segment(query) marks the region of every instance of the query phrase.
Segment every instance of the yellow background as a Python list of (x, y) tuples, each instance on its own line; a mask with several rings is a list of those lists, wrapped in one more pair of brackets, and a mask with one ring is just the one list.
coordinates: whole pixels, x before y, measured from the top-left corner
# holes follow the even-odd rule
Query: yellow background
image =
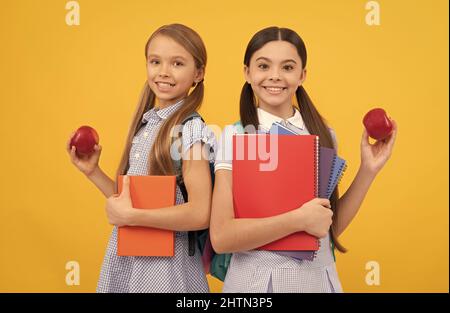
[[(66, 1), (2, 0), (0, 6), (1, 155), (2, 173), (0, 187), (0, 292), (94, 292), (111, 227), (104, 216), (104, 196), (70, 162), (64, 147), (69, 134), (79, 126), (85, 124), (94, 126), (99, 132), (103, 149), (100, 165), (110, 176), (115, 173), (127, 131), (145, 76), (144, 45), (150, 34), (162, 24), (177, 22), (191, 26), (203, 37), (208, 50), (206, 97), (201, 112), (208, 123), (223, 126), (238, 119), (238, 98), (243, 81), (242, 64), (245, 47), (253, 34), (264, 27), (275, 25), (292, 28), (300, 34), (306, 43), (309, 54), (306, 88), (319, 110), (337, 132), (340, 155), (350, 163), (341, 184), (341, 194), (348, 188), (359, 166), (362, 117), (371, 108), (381, 106), (398, 122), (399, 132), (393, 156), (374, 182), (356, 218), (341, 238), (349, 253), (337, 255), (337, 267), (345, 292), (448, 292), (449, 263), (448, 192), (448, 0), (413, 0), (380, 1), (381, 26), (368, 26), (365, 22), (365, 0), (330, 1), (205, 1), (132, 1), (80, 0), (80, 26), (66, 26)], [(81, 269), (81, 285), (67, 287), (65, 263), (72, 260), (79, 262)], [(367, 286), (365, 263), (376, 260), (380, 265), (381, 285)], [(212, 292), (221, 291), (221, 283), (210, 278)]]

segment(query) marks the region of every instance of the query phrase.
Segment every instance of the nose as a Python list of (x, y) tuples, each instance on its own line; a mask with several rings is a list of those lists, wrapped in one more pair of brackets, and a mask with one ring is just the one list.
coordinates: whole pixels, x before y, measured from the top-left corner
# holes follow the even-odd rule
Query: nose
[(168, 67), (167, 63), (163, 63), (162, 65), (161, 63), (159, 74), (158, 72), (158, 77), (164, 78), (169, 77), (169, 65)]
[(269, 80), (272, 81), (277, 81), (281, 80), (280, 77), (278, 69), (274, 68), (270, 74), (270, 76)]

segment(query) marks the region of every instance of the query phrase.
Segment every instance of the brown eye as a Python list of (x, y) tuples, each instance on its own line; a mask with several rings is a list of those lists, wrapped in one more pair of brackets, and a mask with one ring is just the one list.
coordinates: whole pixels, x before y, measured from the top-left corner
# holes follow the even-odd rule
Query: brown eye
[(284, 68), (285, 70), (289, 71), (294, 69), (295, 68), (291, 65), (285, 65)]
[(262, 63), (258, 65), (258, 69), (259, 68), (263, 70), (268, 69), (268, 65), (263, 63)]

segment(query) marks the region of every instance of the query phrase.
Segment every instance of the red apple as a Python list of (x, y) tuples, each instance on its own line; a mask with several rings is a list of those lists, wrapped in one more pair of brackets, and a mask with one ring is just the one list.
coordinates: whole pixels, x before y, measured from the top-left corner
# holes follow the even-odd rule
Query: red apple
[(376, 108), (371, 110), (364, 116), (363, 123), (370, 137), (376, 140), (381, 140), (385, 139), (390, 136), (393, 130), (393, 125), (390, 119), (387, 115), (384, 109), (380, 108)]
[(94, 146), (99, 143), (99, 137), (95, 129), (89, 126), (80, 126), (77, 130), (71, 139), (70, 147), (75, 146), (76, 148), (76, 152), (78, 156), (91, 155), (94, 151)]

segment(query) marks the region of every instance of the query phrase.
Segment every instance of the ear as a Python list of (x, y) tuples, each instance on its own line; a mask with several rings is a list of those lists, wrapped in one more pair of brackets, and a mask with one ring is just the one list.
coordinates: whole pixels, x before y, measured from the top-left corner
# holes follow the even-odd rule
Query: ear
[(249, 69), (249, 67), (245, 65), (244, 66), (243, 70), (245, 81), (246, 79), (246, 82), (250, 84)]
[(196, 75), (195, 73), (194, 83), (197, 83), (204, 79), (205, 72), (205, 68), (203, 67), (199, 68), (201, 69), (196, 69)]
[(301, 86), (305, 80), (307, 75), (307, 71), (306, 68), (304, 68), (301, 73), (300, 78), (299, 86)]

